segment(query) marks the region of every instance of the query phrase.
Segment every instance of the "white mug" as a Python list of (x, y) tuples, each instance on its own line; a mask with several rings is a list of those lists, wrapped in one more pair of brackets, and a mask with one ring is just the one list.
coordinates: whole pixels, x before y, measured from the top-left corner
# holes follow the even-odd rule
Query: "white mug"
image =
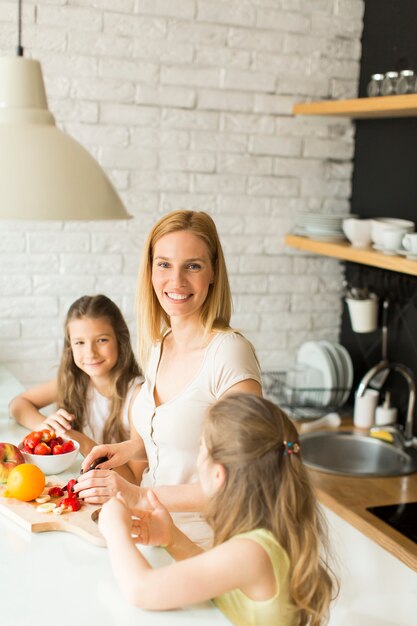
[(417, 254), (417, 233), (407, 233), (403, 238), (402, 242), (403, 246), (408, 252), (412, 253)]
[(382, 231), (381, 233), (382, 247), (387, 250), (396, 250), (400, 248), (404, 237), (406, 234), (405, 230), (393, 228), (394, 229), (387, 229)]

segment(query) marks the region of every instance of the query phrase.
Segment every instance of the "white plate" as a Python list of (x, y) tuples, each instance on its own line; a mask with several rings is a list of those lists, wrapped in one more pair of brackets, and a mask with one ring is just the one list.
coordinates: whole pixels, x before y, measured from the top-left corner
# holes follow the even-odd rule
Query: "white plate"
[(331, 235), (327, 234), (323, 235), (323, 234), (313, 234), (305, 229), (303, 228), (297, 227), (292, 230), (294, 235), (304, 236), (311, 239), (319, 241), (328, 242), (346, 240), (345, 234), (335, 234)]
[(375, 244), (373, 244), (372, 247), (374, 250), (379, 251), (386, 255), (392, 256), (396, 256), (397, 254), (397, 250), (384, 248), (385, 247)]
[(405, 256), (407, 259), (412, 260), (417, 260), (417, 254), (412, 253), (406, 250), (399, 249), (395, 252), (399, 255)]
[(306, 223), (335, 224), (342, 224), (343, 220), (353, 216), (349, 214), (347, 215), (338, 215), (322, 214), (306, 213), (302, 213), (297, 216), (297, 221)]
[(344, 375), (345, 371), (342, 363), (341, 358), (339, 353), (334, 346), (334, 345), (327, 341), (320, 341), (320, 345), (324, 348), (332, 361), (334, 366), (336, 370), (336, 379), (334, 387), (338, 389), (333, 392), (331, 400), (331, 404), (335, 405), (339, 405), (344, 394), (340, 390), (344, 385)]
[(343, 384), (340, 386), (346, 389), (340, 401), (340, 405), (343, 405), (347, 400), (350, 394), (352, 388), (354, 376), (354, 372), (352, 360), (349, 353), (343, 345), (339, 344), (334, 344), (334, 347), (339, 354), (344, 369)]
[(321, 401), (322, 406), (326, 406), (330, 404), (332, 399), (332, 389), (336, 383), (337, 375), (335, 367), (325, 349), (321, 346), (319, 342), (312, 341), (303, 343), (297, 353), (297, 363), (303, 365), (313, 368), (321, 372), (323, 381), (323, 391)]
[(336, 228), (316, 226), (303, 226), (304, 230), (311, 234), (334, 235), (344, 235), (343, 231), (340, 228), (336, 227)]

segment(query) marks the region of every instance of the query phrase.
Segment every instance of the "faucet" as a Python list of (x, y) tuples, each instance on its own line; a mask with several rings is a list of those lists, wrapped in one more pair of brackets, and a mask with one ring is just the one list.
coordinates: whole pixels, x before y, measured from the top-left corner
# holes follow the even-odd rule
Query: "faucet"
[(413, 427), (416, 387), (413, 375), (410, 369), (401, 363), (391, 363), (384, 359), (369, 370), (363, 377), (358, 387), (357, 393), (357, 397), (363, 396), (371, 382), (381, 371), (395, 371), (401, 374), (407, 382), (409, 393), (406, 419), (403, 434), (396, 426), (395, 429), (386, 427), (377, 428), (374, 430), (389, 430), (399, 435), (403, 447), (410, 447), (413, 443)]

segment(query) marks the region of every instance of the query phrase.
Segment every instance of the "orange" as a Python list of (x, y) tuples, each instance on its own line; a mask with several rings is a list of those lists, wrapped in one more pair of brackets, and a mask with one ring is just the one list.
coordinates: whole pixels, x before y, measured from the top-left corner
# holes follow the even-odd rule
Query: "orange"
[(7, 486), (8, 496), (25, 502), (36, 499), (43, 492), (45, 485), (45, 476), (41, 470), (35, 465), (25, 463), (14, 467), (9, 474), (7, 482)]

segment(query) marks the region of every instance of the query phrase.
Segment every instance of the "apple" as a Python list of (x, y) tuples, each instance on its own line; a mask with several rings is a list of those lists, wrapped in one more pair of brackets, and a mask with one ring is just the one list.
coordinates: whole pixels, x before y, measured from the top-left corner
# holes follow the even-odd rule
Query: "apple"
[(10, 443), (0, 443), (0, 483), (6, 483), (10, 472), (13, 468), (20, 464), (26, 463), (25, 462), (24, 458), (19, 449), (14, 445)]

